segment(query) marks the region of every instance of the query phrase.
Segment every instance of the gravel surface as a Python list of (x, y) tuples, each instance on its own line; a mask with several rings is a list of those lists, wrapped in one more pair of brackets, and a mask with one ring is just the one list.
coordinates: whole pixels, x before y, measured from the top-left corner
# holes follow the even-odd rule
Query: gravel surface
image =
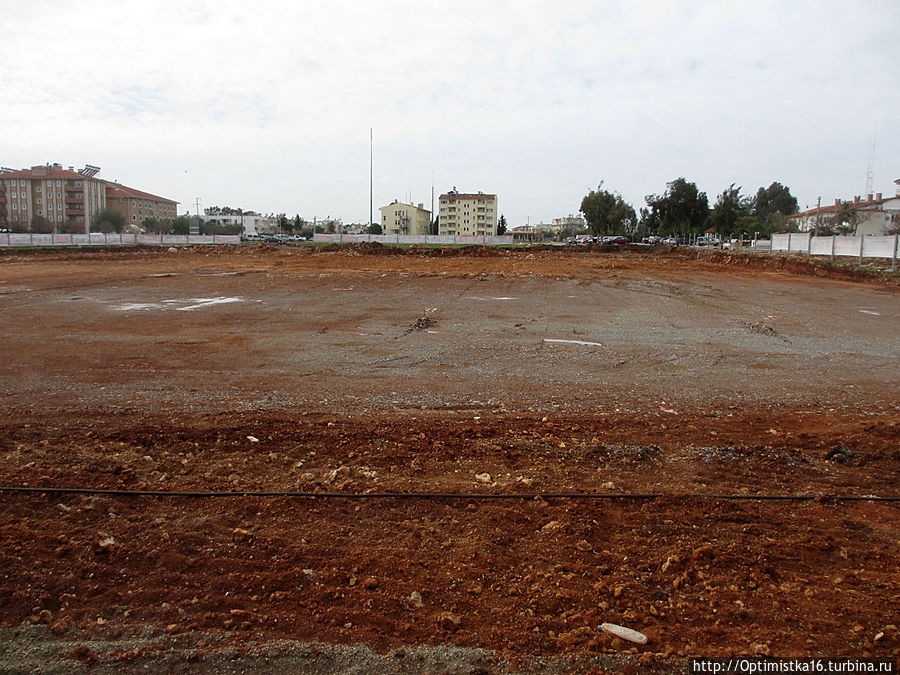
[[(802, 259), (674, 250), (393, 250), (375, 246), (282, 248), (261, 246), (161, 250), (19, 251), (0, 254), (0, 402), (0, 485), (182, 491), (343, 493), (355, 498), (276, 497), (168, 498), (0, 492), (0, 667), (6, 672), (560, 672), (683, 671), (686, 657), (743, 654), (790, 656), (898, 656), (900, 516), (896, 503), (841, 500), (866, 495), (898, 497), (900, 300), (896, 276)], [(657, 499), (364, 499), (366, 493), (661, 494)], [(648, 635), (647, 645), (630, 644), (597, 629), (602, 621), (626, 625)], [(801, 495), (808, 501), (732, 500), (766, 495)]]

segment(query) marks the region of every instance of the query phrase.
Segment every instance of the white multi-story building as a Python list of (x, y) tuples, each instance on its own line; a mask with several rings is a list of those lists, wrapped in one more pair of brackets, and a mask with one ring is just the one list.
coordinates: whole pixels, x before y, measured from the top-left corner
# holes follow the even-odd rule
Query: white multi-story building
[(264, 216), (253, 212), (255, 213), (235, 214), (204, 214), (201, 218), (207, 222), (214, 222), (221, 225), (233, 226), (238, 225), (242, 226), (242, 233), (249, 234), (258, 234), (271, 233), (275, 232), (278, 222), (278, 218), (271, 216)]
[(553, 219), (552, 224), (552, 230), (557, 233), (567, 228), (571, 228), (575, 230), (584, 229), (588, 228), (586, 221), (582, 215), (569, 214), (569, 216)]
[[(869, 194), (864, 198), (856, 195), (852, 202), (846, 202), (855, 215), (855, 234), (859, 236), (866, 235), (882, 235), (896, 227), (900, 222), (900, 179), (897, 179), (896, 196), (884, 198), (882, 193)], [(789, 216), (789, 220), (793, 221), (800, 232), (807, 232), (826, 224), (832, 224), (837, 214), (845, 208), (841, 200), (836, 198), (834, 205), (817, 207)]]
[(431, 212), (424, 209), (424, 205), (420, 203), (416, 206), (395, 201), (390, 204), (379, 209), (382, 217), (382, 233), (387, 234), (412, 235), (431, 235)]
[(499, 211), (497, 195), (493, 194), (486, 194), (482, 192), (465, 194), (457, 192), (455, 188), (440, 196), (439, 207), (439, 235), (485, 235), (496, 236), (499, 216)]

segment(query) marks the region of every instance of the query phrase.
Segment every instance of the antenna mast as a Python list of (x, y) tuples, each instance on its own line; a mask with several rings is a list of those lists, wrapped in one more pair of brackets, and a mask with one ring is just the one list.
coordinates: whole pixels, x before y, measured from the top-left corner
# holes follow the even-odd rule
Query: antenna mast
[(874, 172), (873, 167), (875, 150), (876, 140), (873, 138), (866, 174), (866, 188), (864, 194), (867, 195), (872, 193), (874, 181)]

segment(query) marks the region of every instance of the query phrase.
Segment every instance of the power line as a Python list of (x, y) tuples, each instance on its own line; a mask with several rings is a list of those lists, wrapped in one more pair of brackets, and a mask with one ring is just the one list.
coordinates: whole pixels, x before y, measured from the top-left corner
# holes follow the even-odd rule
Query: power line
[(67, 494), (126, 497), (237, 498), (255, 497), (262, 498), (346, 499), (351, 500), (394, 499), (481, 500), (528, 500), (545, 499), (600, 500), (653, 500), (666, 497), (675, 498), (723, 500), (734, 501), (791, 501), (886, 502), (893, 503), (900, 502), (900, 497), (868, 495), (767, 495), (631, 493), (428, 493), (397, 492), (375, 493), (281, 491), (167, 491), (52, 487), (0, 486), (0, 492), (26, 494)]

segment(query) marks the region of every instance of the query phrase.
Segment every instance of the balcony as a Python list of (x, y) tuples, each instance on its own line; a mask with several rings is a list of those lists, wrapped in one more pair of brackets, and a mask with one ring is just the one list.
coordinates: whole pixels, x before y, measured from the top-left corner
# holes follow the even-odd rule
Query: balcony
[(79, 192), (83, 191), (83, 187), (70, 184), (65, 185), (65, 190), (68, 192), (75, 191), (79, 191)]
[(83, 203), (84, 199), (83, 193), (79, 193), (77, 194), (67, 194), (65, 198), (65, 203)]
[(68, 208), (64, 211), (66, 216), (83, 216), (85, 212), (83, 209)]

